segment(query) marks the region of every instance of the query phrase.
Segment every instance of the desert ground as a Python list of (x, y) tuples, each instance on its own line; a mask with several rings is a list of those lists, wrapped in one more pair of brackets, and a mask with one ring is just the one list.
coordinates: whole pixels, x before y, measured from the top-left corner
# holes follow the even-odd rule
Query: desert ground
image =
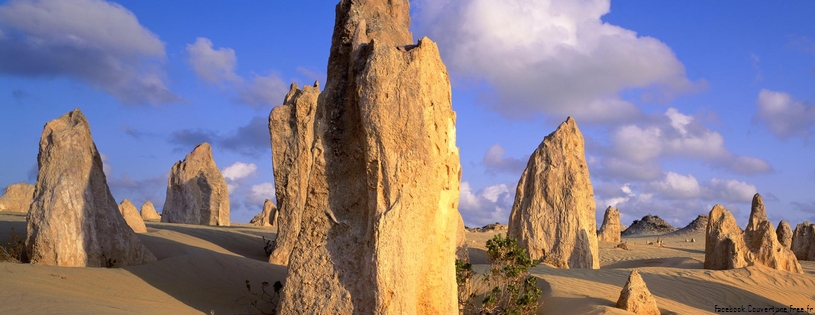
[[(138, 234), (142, 241), (158, 258), (157, 263), (121, 268), (77, 268), (8, 263), (0, 263), (0, 314), (260, 314), (250, 303), (258, 299), (246, 291), (245, 281), (249, 279), (255, 292), (259, 292), (261, 282), (284, 281), (287, 267), (267, 263), (262, 237), (275, 238), (274, 229), (235, 224), (229, 227), (214, 227), (154, 222), (147, 221), (148, 233)], [(800, 261), (805, 273), (796, 274), (759, 267), (753, 267), (722, 271), (706, 270), (702, 268), (704, 257), (704, 232), (678, 236), (659, 236), (664, 242), (664, 248), (650, 245), (658, 236), (623, 237), (630, 250), (617, 249), (614, 243), (600, 242), (601, 269), (556, 269), (541, 264), (531, 270), (539, 279), (538, 285), (543, 291), (538, 314), (631, 314), (613, 307), (632, 268), (637, 268), (657, 301), (662, 314), (695, 314), (714, 313), (714, 306), (737, 305), (815, 307), (815, 261)], [(467, 232), (470, 257), (477, 271), (487, 270), (488, 262), (484, 244), (498, 232)], [(26, 230), (24, 214), (0, 213), (0, 244), (6, 244), (10, 239), (9, 232), (12, 227), (19, 233)], [(697, 242), (684, 242), (692, 238)]]

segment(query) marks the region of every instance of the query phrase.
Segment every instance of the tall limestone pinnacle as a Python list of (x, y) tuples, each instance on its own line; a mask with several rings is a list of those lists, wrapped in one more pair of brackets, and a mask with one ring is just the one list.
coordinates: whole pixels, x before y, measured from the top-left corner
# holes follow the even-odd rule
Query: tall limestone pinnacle
[[(301, 136), (309, 130), (297, 119), (278, 120), (290, 127), (275, 128), (275, 120), (270, 119), (276, 177), (278, 173), (278, 154), (285, 160), (297, 156), (309, 160), (292, 162), (300, 175), (288, 174), (288, 184), (304, 178), (306, 188), (294, 190), (302, 194), (295, 207), (287, 207), (281, 198), (280, 233), (294, 233), (286, 284), (281, 294), (280, 314), (453, 314), (458, 311), (454, 263), (459, 215), (457, 211), (461, 170), (455, 139), (455, 114), (452, 110), (449, 76), (440, 58), (436, 44), (425, 38), (414, 44), (409, 29), (409, 4), (407, 0), (344, 0), (337, 5), (326, 87), (316, 100), (312, 139), (306, 136), (294, 146), (275, 147), (274, 133)], [(286, 216), (301, 218), (290, 220), (301, 227), (283, 232)], [(300, 92), (293, 88), (290, 97)]]
[(537, 149), (533, 152), (517, 186), (515, 199), (509, 221), (508, 236), (517, 239), (520, 246), (526, 249), (532, 259), (540, 259), (544, 262), (562, 268), (599, 269), (598, 243), (595, 218), (595, 205), (593, 191), (585, 158), (584, 140), (574, 119), (569, 116), (554, 132), (545, 137)]
[(214, 161), (212, 155), (212, 147), (205, 142), (195, 147), (192, 152), (186, 155), (185, 159), (174, 164), (170, 172), (161, 222), (203, 225), (224, 226), (230, 226), (230, 208), (227, 183)]
[(47, 123), (44, 128), (39, 145), (38, 164), (38, 176), (27, 221), (27, 237), (25, 245), (28, 256), (32, 264), (81, 267), (103, 267), (137, 265), (156, 261), (155, 257), (141, 242), (119, 211), (118, 206), (109, 189), (103, 169), (101, 157), (92, 139), (89, 124), (79, 109), (75, 110)]

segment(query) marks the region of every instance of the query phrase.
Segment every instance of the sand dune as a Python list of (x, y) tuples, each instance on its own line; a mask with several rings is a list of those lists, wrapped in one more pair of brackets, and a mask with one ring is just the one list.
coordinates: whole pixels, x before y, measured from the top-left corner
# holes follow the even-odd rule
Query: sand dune
[[(286, 267), (267, 263), (261, 237), (275, 238), (271, 230), (250, 226), (211, 227), (153, 222), (147, 222), (148, 232), (138, 236), (160, 261), (154, 263), (117, 269), (93, 268), (72, 268), (6, 263), (0, 263), (0, 314), (212, 314), (259, 314), (250, 304), (255, 298), (245, 291), (245, 280), (251, 280), (254, 288), (259, 289), (261, 281), (272, 282), (285, 279)], [(785, 306), (815, 307), (815, 262), (801, 261), (806, 274), (795, 274), (758, 267), (719, 271), (701, 269), (704, 258), (704, 235), (664, 236), (665, 248), (645, 244), (658, 236), (623, 237), (631, 250), (616, 249), (614, 243), (600, 242), (600, 270), (559, 269), (539, 265), (531, 271), (539, 278), (539, 286), (543, 291), (542, 303), (537, 314), (630, 314), (613, 307), (632, 268), (638, 268), (664, 314), (696, 314), (713, 313), (715, 305)], [(477, 270), (486, 270), (488, 261), (484, 243), (496, 233), (467, 232), (471, 258)], [(5, 244), (9, 239), (8, 232), (12, 226), (21, 234), (25, 231), (25, 216), (18, 214), (0, 213), (0, 243)], [(686, 243), (693, 236), (698, 242)]]

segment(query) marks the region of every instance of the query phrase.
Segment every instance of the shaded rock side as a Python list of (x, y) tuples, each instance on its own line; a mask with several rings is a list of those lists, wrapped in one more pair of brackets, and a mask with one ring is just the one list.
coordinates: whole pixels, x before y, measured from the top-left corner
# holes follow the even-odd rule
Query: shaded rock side
[(698, 232), (705, 233), (708, 224), (709, 218), (707, 215), (698, 215), (697, 217), (684, 227), (669, 234), (672, 235), (681, 235), (694, 234)]
[(754, 209), (758, 210), (751, 212), (751, 218), (755, 218), (754, 223), (754, 228), (743, 232), (736, 224), (735, 219), (730, 212), (720, 205), (716, 205), (710, 212), (706, 240), (704, 268), (720, 270), (738, 268), (756, 265), (761, 265), (779, 270), (783, 270), (795, 273), (802, 273), (801, 267), (793, 252), (785, 247), (778, 241), (775, 230), (769, 221), (761, 220), (761, 216), (763, 207), (755, 205), (761, 201), (760, 197), (754, 199)]
[(791, 249), (799, 260), (815, 261), (815, 225), (805, 221), (802, 223), (797, 225), (793, 235)]
[(514, 202), (509, 221), (508, 236), (517, 239), (519, 246), (526, 249), (532, 259), (541, 259), (546, 263), (562, 268), (599, 269), (598, 247), (593, 190), (585, 157), (583, 137), (574, 119), (570, 117), (552, 133), (548, 135), (530, 157), (528, 164), (519, 181)]
[(120, 213), (107, 184), (100, 155), (92, 139), (88, 122), (79, 109), (75, 110), (47, 123), (44, 128), (39, 145), (37, 181), (27, 222), (26, 250), (32, 264), (83, 267), (100, 267), (137, 265), (155, 261), (155, 256), (146, 249)]
[(277, 224), (277, 217), (278, 213), (277, 208), (271, 200), (265, 199), (263, 207), (261, 213), (255, 216), (250, 220), (250, 224), (256, 226), (273, 226)]
[(118, 210), (124, 218), (126, 222), (134, 232), (139, 233), (146, 233), (147, 231), (146, 226), (137, 209), (133, 203), (127, 199), (124, 199), (118, 206)]
[(634, 220), (631, 225), (622, 232), (622, 235), (626, 236), (631, 235), (659, 235), (673, 232), (677, 229), (660, 217), (648, 214), (640, 220)]
[(469, 257), (468, 246), (466, 236), (466, 228), (462, 217), (459, 213), (458, 220), (458, 225), (456, 229), (456, 259), (461, 260), (465, 262), (469, 262)]
[(786, 248), (791, 249), (792, 244), (793, 232), (788, 222), (784, 220), (781, 220), (778, 225), (776, 229), (777, 238), (780, 244)]
[(637, 270), (633, 270), (630, 275), (620, 294), (615, 307), (640, 315), (659, 315), (660, 312), (655, 299), (648, 289), (645, 282), (639, 274)]
[(455, 114), (452, 110), (449, 77), (435, 43), (425, 38), (414, 45), (410, 33), (408, 1), (341, 1), (338, 8), (328, 67), (328, 80), (318, 102), (312, 165), (300, 232), (290, 259), (286, 283), (281, 296), (280, 314), (454, 314), (458, 312), (454, 262), (457, 230), (459, 185), (461, 172), (455, 138)]
[(619, 209), (615, 209), (610, 206), (605, 210), (603, 222), (600, 229), (598, 233), (598, 241), (613, 242), (619, 243), (621, 240), (620, 217)]
[(748, 260), (749, 251), (744, 241), (744, 237), (743, 232), (730, 212), (721, 205), (715, 205), (709, 214), (709, 219), (706, 231), (704, 268), (717, 270), (734, 269), (748, 266)]
[(225, 180), (213, 159), (211, 146), (205, 142), (195, 147), (193, 151), (187, 155), (183, 161), (176, 162), (171, 169), (166, 192), (166, 197), (161, 218), (161, 222), (219, 226), (230, 226), (230, 208), (227, 185)]
[(161, 216), (157, 211), (154, 206), (152, 202), (148, 200), (141, 206), (140, 211), (141, 218), (145, 221), (159, 221), (161, 220)]
[(309, 177), (313, 162), (312, 146), (314, 145), (314, 121), (316, 113), (317, 101), (320, 94), (319, 84), (312, 86), (305, 86), (301, 91), (296, 84), (292, 84), (290, 90), (284, 100), (284, 104), (273, 108), (269, 117), (269, 125), (276, 199), (278, 208), (278, 232), (274, 247), (268, 262), (287, 266), (292, 251), (301, 230), (301, 221), (306, 202)]
[(33, 185), (22, 182), (7, 186), (4, 191), (4, 194), (0, 198), (0, 211), (4, 211), (24, 213), (28, 212), (33, 198), (34, 190), (34, 185)]

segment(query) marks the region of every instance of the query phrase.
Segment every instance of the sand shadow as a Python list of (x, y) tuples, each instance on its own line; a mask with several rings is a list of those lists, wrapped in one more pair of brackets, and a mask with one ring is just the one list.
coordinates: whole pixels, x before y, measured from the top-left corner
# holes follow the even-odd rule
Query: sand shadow
[(669, 257), (667, 258), (639, 259), (635, 260), (624, 260), (601, 267), (601, 269), (629, 269), (645, 267), (661, 267), (687, 269), (703, 269), (703, 262), (687, 257)]
[(490, 263), (487, 252), (485, 250), (476, 248), (469, 247), (468, 250), (469, 262), (474, 265), (479, 264), (485, 264), (489, 265)]
[[(160, 242), (161, 237), (156, 237), (156, 239), (151, 239), (149, 234), (163, 230), (176, 232), (214, 244), (230, 252), (244, 257), (262, 261), (268, 261), (268, 257), (264, 251), (264, 245), (263, 237), (267, 240), (275, 240), (276, 234), (271, 231), (256, 230), (246, 231), (252, 228), (242, 227), (223, 227), (201, 226), (192, 226), (183, 224), (167, 223), (160, 224), (149, 224), (148, 234), (137, 234), (143, 241), (152, 242)], [(185, 247), (185, 249), (190, 249), (190, 247)]]

